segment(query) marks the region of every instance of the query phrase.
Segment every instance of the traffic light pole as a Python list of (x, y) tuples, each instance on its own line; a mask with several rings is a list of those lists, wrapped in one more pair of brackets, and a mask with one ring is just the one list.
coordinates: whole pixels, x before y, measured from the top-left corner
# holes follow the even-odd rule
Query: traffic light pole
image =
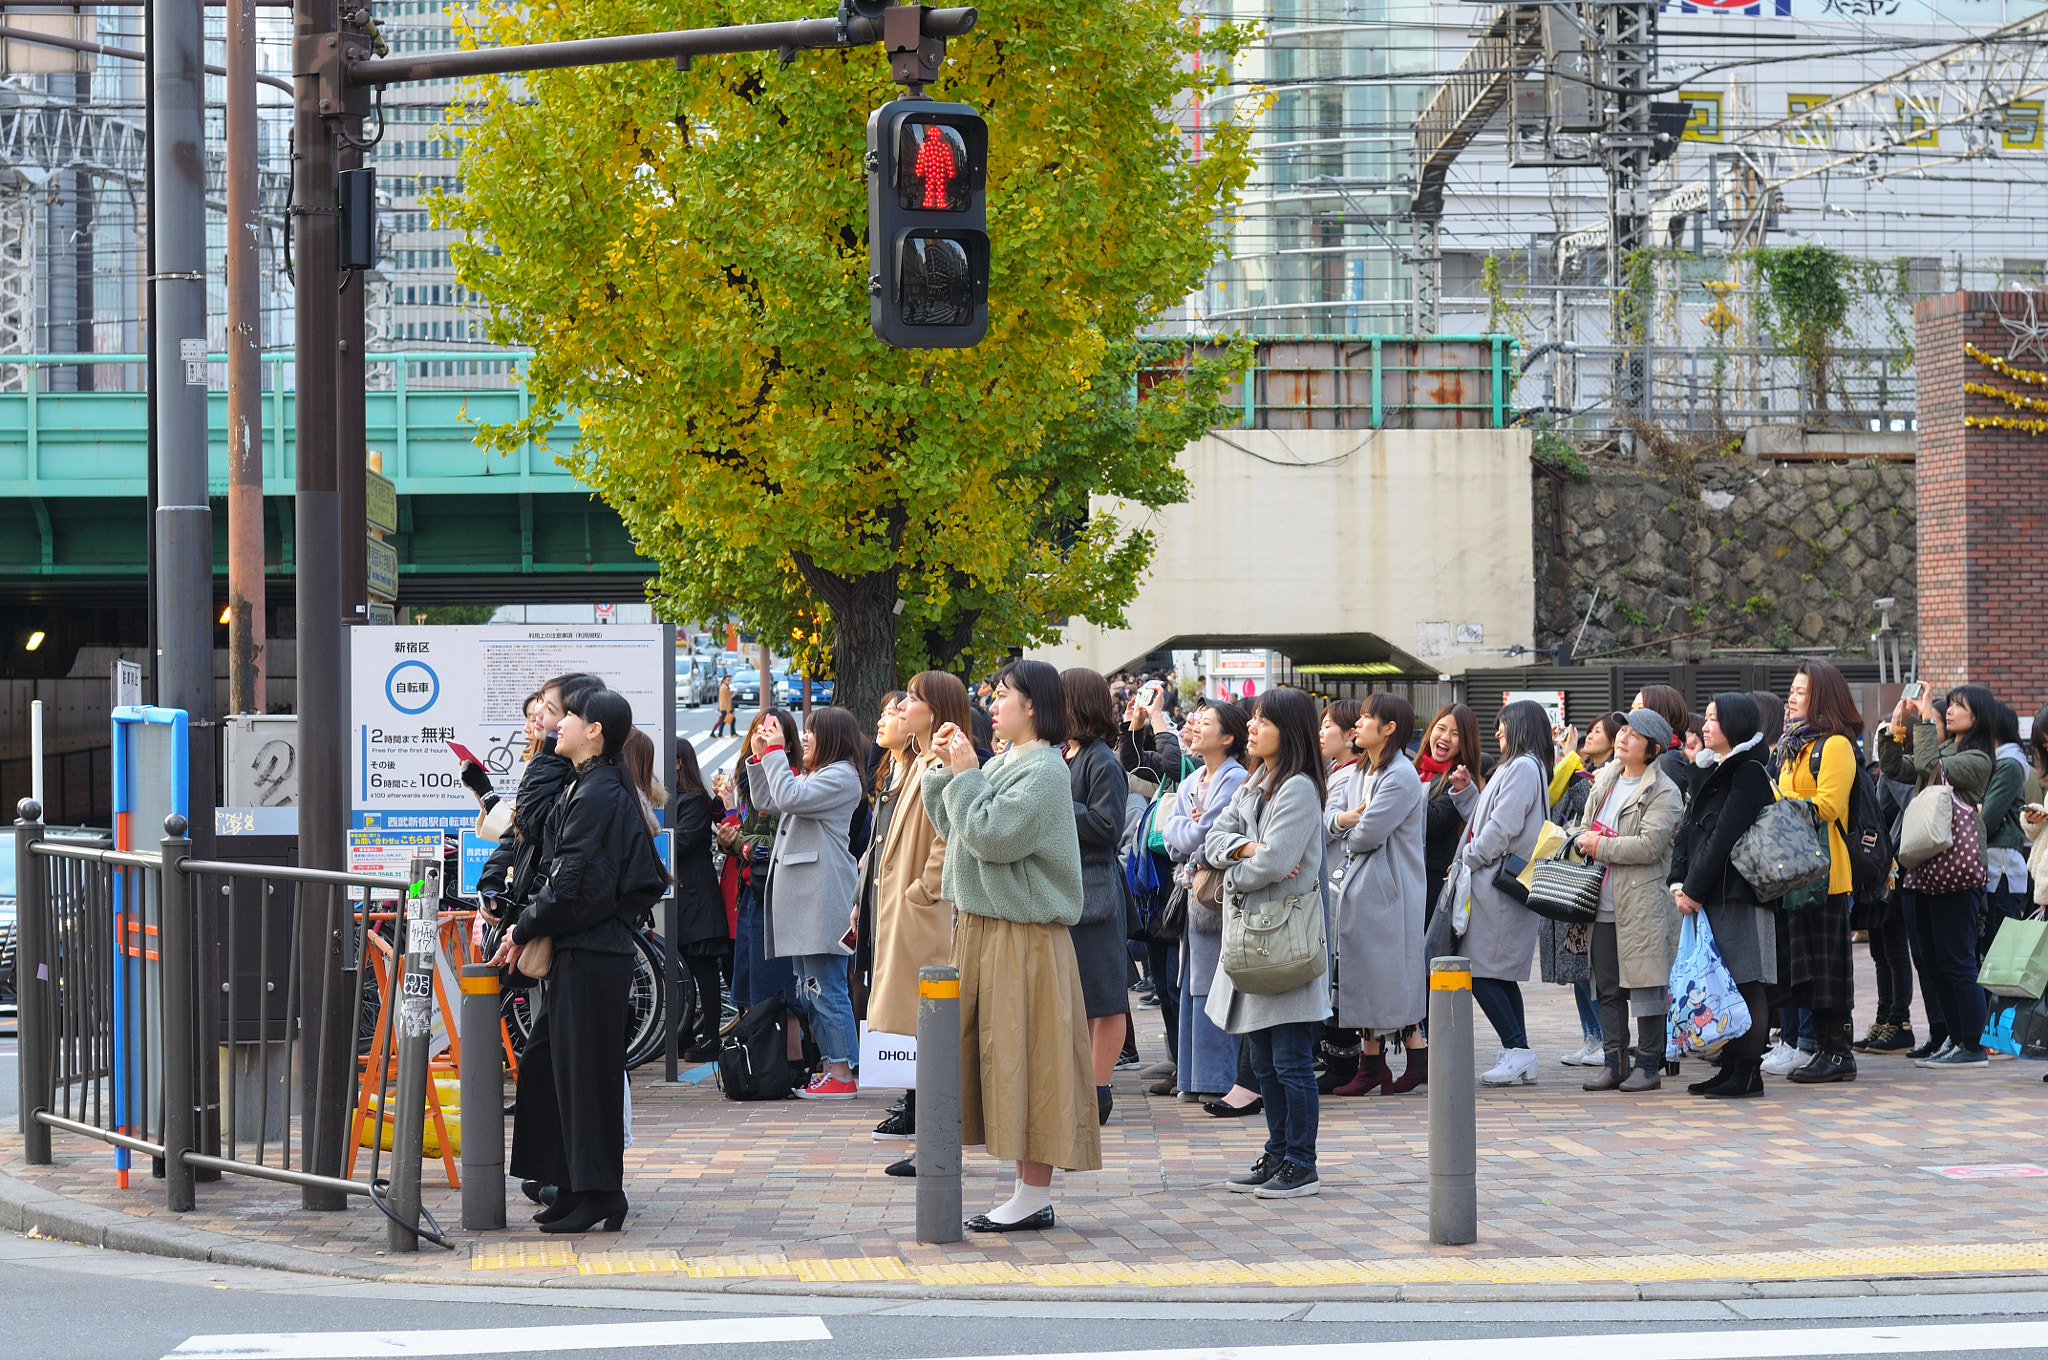
[[(339, 169), (346, 136), (358, 136), (372, 88), (395, 84), (675, 58), (854, 47), (885, 43), (894, 77), (916, 94), (939, 72), (946, 38), (966, 34), (977, 21), (974, 8), (891, 7), (879, 0), (845, 0), (837, 17), (388, 57), (373, 57), (364, 0), (295, 0), (293, 262), (295, 283), (296, 453), (295, 528), (301, 866), (344, 870), (348, 770), (345, 629), (363, 595), (357, 580), (364, 529), (360, 506), (364, 391), (361, 275), (349, 280), (351, 296), (342, 297)], [(350, 922), (337, 892), (308, 887), (299, 980), (307, 1058), (301, 1065), (307, 1171), (339, 1178), (359, 976), (346, 956)], [(341, 1197), (311, 1187), (303, 1191), (305, 1208), (341, 1208)], [(196, 507), (205, 515), (203, 441)], [(162, 499), (179, 505), (174, 485)], [(192, 293), (202, 287), (194, 265)]]

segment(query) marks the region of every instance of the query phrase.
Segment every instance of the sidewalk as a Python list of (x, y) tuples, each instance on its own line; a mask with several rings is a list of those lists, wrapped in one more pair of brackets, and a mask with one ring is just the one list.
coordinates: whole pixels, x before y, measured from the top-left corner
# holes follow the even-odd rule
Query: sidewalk
[[(1866, 1058), (1855, 1084), (1803, 1089), (1772, 1079), (1765, 1100), (1706, 1103), (1683, 1093), (1701, 1067), (1645, 1097), (1585, 1093), (1556, 1056), (1578, 1045), (1569, 990), (1528, 984), (1530, 1027), (1544, 1064), (1538, 1086), (1479, 1091), (1480, 1242), (1467, 1248), (1432, 1248), (1427, 1241), (1426, 1098), (1324, 1100), (1320, 1197), (1282, 1203), (1225, 1193), (1218, 1183), (1257, 1158), (1264, 1120), (1216, 1120), (1196, 1106), (1144, 1095), (1134, 1073), (1118, 1074), (1116, 1111), (1103, 1133), (1104, 1170), (1056, 1178), (1057, 1229), (930, 1248), (915, 1243), (915, 1183), (882, 1174), (906, 1147), (868, 1139), (894, 1093), (829, 1104), (724, 1102), (709, 1079), (666, 1087), (654, 1066), (637, 1073), (627, 1191), (634, 1208), (624, 1234), (548, 1239), (527, 1225), (531, 1206), (510, 1186), (509, 1232), (461, 1235), (465, 1251), (384, 1256), (384, 1219), (362, 1202), (344, 1213), (303, 1213), (295, 1189), (236, 1177), (199, 1187), (197, 1211), (173, 1216), (146, 1172), (129, 1192), (115, 1189), (107, 1149), (59, 1133), (56, 1167), (25, 1168), (13, 1137), (0, 1144), (0, 1169), (30, 1186), (130, 1216), (135, 1226), (218, 1232), (297, 1262), (417, 1278), (612, 1283), (633, 1275), (649, 1286), (814, 1288), (837, 1280), (925, 1292), (1087, 1289), (1319, 1290), (1355, 1297), (1425, 1297), (1430, 1289), (1559, 1287), (1651, 1297), (1661, 1290), (1751, 1287), (1749, 1282), (2033, 1275), (2048, 1285), (2048, 1178), (1948, 1179), (1928, 1167), (2048, 1162), (2045, 1065), (2015, 1060), (1968, 1072), (1929, 1073), (1899, 1058)], [(967, 1214), (1007, 1198), (1012, 1170), (970, 1152), (963, 1179)], [(428, 1161), (426, 1202), (444, 1226), (459, 1222), (459, 1199)], [(1137, 1012), (1145, 1053), (1162, 1051), (1157, 1011)]]

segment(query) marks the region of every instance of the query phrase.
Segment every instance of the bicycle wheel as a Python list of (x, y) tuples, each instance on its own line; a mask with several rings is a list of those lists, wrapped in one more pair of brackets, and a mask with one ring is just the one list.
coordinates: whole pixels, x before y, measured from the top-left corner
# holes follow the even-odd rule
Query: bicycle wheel
[(532, 992), (527, 989), (513, 989), (502, 992), (500, 1009), (515, 1057), (523, 1057), (533, 1026)]
[(666, 1001), (661, 981), (665, 942), (651, 932), (634, 932), (634, 970), (629, 986), (627, 1042), (627, 1066), (630, 1071), (662, 1052)]

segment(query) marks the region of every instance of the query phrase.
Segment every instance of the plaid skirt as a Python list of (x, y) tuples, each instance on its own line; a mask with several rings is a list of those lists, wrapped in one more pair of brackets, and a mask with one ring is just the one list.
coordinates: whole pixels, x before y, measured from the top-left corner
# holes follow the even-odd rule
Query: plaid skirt
[(1847, 1013), (1854, 1009), (1854, 984), (1850, 922), (1852, 894), (1833, 894), (1822, 904), (1796, 914), (1777, 914), (1778, 978), (1782, 996), (1775, 1004), (1789, 1007)]

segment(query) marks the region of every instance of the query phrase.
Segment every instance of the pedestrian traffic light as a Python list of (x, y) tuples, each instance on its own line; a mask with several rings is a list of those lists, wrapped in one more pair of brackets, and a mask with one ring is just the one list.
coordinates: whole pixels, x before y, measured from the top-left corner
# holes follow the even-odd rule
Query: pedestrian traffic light
[(871, 115), (868, 125), (868, 155), (871, 322), (876, 336), (894, 347), (909, 349), (956, 348), (976, 345), (986, 332), (990, 249), (986, 228), (987, 123), (968, 105), (910, 99), (889, 102)]

